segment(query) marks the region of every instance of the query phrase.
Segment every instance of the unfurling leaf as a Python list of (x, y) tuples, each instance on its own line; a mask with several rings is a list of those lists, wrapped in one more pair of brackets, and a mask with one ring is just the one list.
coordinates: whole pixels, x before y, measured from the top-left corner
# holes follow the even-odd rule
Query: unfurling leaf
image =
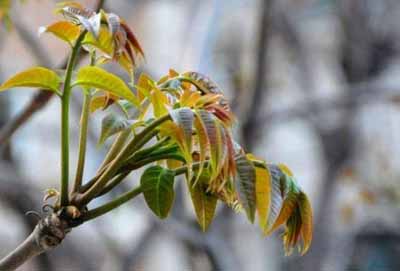
[(202, 179), (205, 174), (200, 177), (198, 184), (194, 185), (189, 184), (189, 188), (192, 201), (195, 211), (197, 218), (197, 220), (203, 231), (206, 231), (211, 222), (214, 217), (217, 204), (217, 197), (212, 194), (207, 192), (207, 187), (206, 183), (210, 176), (205, 176), (206, 180), (204, 182)]
[(36, 67), (26, 70), (15, 75), (9, 79), (0, 86), (0, 92), (11, 88), (18, 87), (30, 87), (41, 88), (55, 92), (59, 95), (59, 87), (61, 80), (57, 74), (53, 71), (46, 68), (40, 67)]
[(46, 32), (54, 34), (57, 37), (67, 42), (72, 47), (74, 43), (78, 37), (80, 33), (80, 27), (70, 22), (66, 21), (60, 21), (55, 23), (54, 23), (46, 27), (41, 27), (39, 30), (39, 34), (45, 33)]
[(132, 124), (130, 121), (124, 118), (114, 114), (110, 114), (103, 118), (102, 122), (101, 135), (98, 144), (101, 145), (104, 143), (106, 139), (115, 134), (124, 130), (129, 129)]
[(121, 24), (122, 30), (123, 28), (126, 34), (129, 44), (128, 45), (132, 46), (134, 50), (136, 50), (140, 55), (144, 57), (144, 52), (139, 43), (136, 37), (132, 31), (126, 23), (122, 21)]
[(204, 75), (197, 72), (186, 72), (182, 75), (186, 76), (192, 80), (201, 91), (205, 94), (213, 93), (214, 94), (222, 94), (222, 92), (220, 89), (211, 79)]
[(230, 111), (228, 101), (222, 96), (223, 92), (222, 91), (211, 79), (204, 75), (197, 72), (185, 72), (183, 75), (187, 77), (191, 80), (192, 84), (193, 82), (197, 88), (205, 94), (221, 94), (219, 104), (228, 111)]
[(312, 221), (312, 211), (311, 206), (307, 197), (298, 186), (292, 175), (288, 175), (288, 173), (292, 174), (289, 169), (281, 165), (268, 165), (267, 168), (271, 174), (272, 193), (271, 194), (271, 206), (268, 218), (267, 225), (264, 229), (265, 234), (269, 234), (275, 230), (281, 225), (285, 225), (285, 231), (283, 236), (283, 240), (286, 254), (291, 254), (294, 246), (297, 244), (302, 255), (309, 249), (312, 239), (312, 230), (313, 226)]
[(282, 173), (277, 166), (273, 165), (269, 165), (267, 168), (270, 174), (271, 178), (271, 198), (270, 209), (267, 221), (267, 224), (264, 230), (264, 232), (266, 235), (275, 222), (279, 214), (283, 204), (283, 198), (281, 190), (281, 178), (283, 175)]
[(58, 4), (59, 8), (55, 11), (62, 14), (63, 14), (66, 19), (76, 24), (80, 24), (90, 33), (97, 38), (99, 30), (101, 21), (101, 13), (97, 14), (89, 9), (84, 8), (81, 4), (74, 2), (67, 2), (65, 3)]
[[(194, 115), (193, 111), (189, 108), (181, 108), (170, 111), (170, 115), (173, 121), (178, 125), (179, 133), (184, 134), (178, 138), (178, 143), (182, 148), (183, 153), (184, 153), (189, 170), (188, 171), (188, 180), (192, 180), (192, 172), (191, 168), (192, 162), (192, 146), (193, 142), (192, 138), (193, 128)], [(179, 139), (182, 138), (183, 142)]]
[(208, 154), (209, 156), (210, 149), (208, 137), (206, 129), (201, 121), (200, 121), (198, 116), (197, 115), (194, 122), (195, 130), (196, 128), (197, 139), (199, 147), (199, 158), (198, 160), (200, 164), (199, 167), (195, 181), (194, 180), (193, 185), (196, 185), (202, 175), (202, 173), (204, 169), (207, 156)]
[(291, 179), (289, 182), (288, 178), (292, 178), (284, 174), (281, 179), (281, 186), (288, 186), (288, 190), (284, 198), (283, 204), (279, 213), (279, 215), (276, 220), (272, 226), (269, 230), (269, 232), (271, 232), (275, 230), (289, 219), (295, 209), (297, 205), (298, 191), (293, 181)]
[(127, 100), (139, 108), (140, 104), (138, 99), (124, 82), (124, 81), (115, 75), (104, 70), (100, 68), (92, 66), (88, 66), (81, 68), (78, 72), (76, 81), (73, 85), (78, 85), (96, 88), (109, 92)]
[(211, 159), (211, 165), (212, 171), (211, 178), (214, 179), (218, 173), (217, 171), (219, 163), (218, 159), (220, 154), (218, 153), (219, 147), (218, 145), (220, 141), (219, 138), (218, 129), (215, 117), (210, 113), (204, 110), (196, 110), (196, 116), (198, 121), (207, 135), (207, 139), (210, 147)]
[(248, 219), (253, 223), (255, 218), (256, 204), (256, 174), (255, 169), (251, 161), (248, 160), (244, 154), (240, 154), (236, 157), (237, 175), (236, 185), (240, 202), (244, 208), (246, 212)]
[(173, 187), (175, 174), (174, 171), (158, 166), (153, 166), (146, 169), (141, 178), (141, 186), (145, 200), (150, 209), (154, 212), (154, 214), (160, 218), (166, 218), (171, 210), (173, 204), (175, 193)]

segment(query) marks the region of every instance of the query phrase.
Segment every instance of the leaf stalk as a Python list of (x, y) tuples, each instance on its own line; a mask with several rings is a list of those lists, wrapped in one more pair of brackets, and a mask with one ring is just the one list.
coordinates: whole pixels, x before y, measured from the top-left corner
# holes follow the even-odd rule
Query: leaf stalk
[(80, 50), (82, 41), (85, 37), (86, 31), (83, 31), (78, 38), (72, 50), (67, 66), (66, 74), (64, 82), (64, 86), (62, 95), (61, 100), (62, 100), (61, 111), (61, 206), (67, 206), (69, 203), (68, 191), (69, 185), (69, 111), (71, 91), (71, 86), (72, 74), (76, 61), (78, 55)]

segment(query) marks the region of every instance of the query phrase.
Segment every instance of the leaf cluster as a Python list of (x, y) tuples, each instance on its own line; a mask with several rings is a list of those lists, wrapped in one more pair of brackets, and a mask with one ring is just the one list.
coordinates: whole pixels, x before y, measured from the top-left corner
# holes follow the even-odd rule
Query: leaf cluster
[[(40, 29), (40, 33), (50, 33), (71, 46), (72, 56), (81, 46), (93, 56), (90, 65), (84, 66), (73, 73), (74, 63), (72, 58), (64, 76), (50, 69), (42, 67), (31, 68), (15, 75), (0, 86), (0, 91), (17, 87), (40, 87), (56, 93), (63, 102), (62, 109), (66, 109), (69, 97), (66, 93), (72, 89), (81, 89), (86, 99), (82, 112), (80, 145), (81, 153), (75, 183), (66, 201), (60, 200), (54, 208), (68, 207), (74, 211), (74, 216), (86, 221), (104, 214), (119, 206), (142, 192), (147, 204), (153, 213), (162, 219), (167, 217), (173, 205), (175, 195), (174, 186), (177, 176), (184, 175), (187, 186), (200, 227), (204, 230), (208, 228), (215, 214), (218, 202), (224, 203), (238, 211), (244, 210), (251, 224), (258, 218), (258, 223), (263, 233), (268, 234), (283, 225), (285, 229), (283, 237), (285, 248), (289, 254), (297, 244), (302, 253), (306, 252), (310, 245), (312, 237), (312, 210), (308, 199), (295, 180), (287, 166), (270, 164), (246, 152), (233, 138), (232, 127), (235, 123), (235, 118), (221, 89), (208, 77), (196, 72), (180, 73), (172, 69), (158, 81), (142, 73), (136, 81), (134, 71), (138, 61), (145, 55), (135, 36), (123, 20), (115, 14), (103, 12), (95, 13), (74, 2), (59, 4), (57, 12), (63, 15), (65, 19)], [(107, 110), (112, 106), (121, 112), (111, 111), (103, 118), (99, 146), (114, 137), (114, 141), (95, 177), (82, 184), (82, 174), (85, 152), (85, 127), (90, 115), (100, 110)], [(131, 172), (141, 168), (145, 168), (140, 181), (140, 186), (95, 209), (87, 209), (87, 204), (96, 198), (106, 194), (122, 182)], [(127, 83), (119, 77), (105, 70), (102, 65), (113, 60), (131, 76), (131, 81)], [(46, 197), (63, 195), (52, 190), (52, 194)], [(68, 128), (64, 120), (61, 127)], [(68, 189), (68, 177), (64, 183)]]

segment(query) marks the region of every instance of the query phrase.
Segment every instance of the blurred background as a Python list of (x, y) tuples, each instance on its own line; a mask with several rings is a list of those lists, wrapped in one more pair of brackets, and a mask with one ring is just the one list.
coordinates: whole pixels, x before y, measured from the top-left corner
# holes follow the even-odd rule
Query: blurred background
[[(255, 225), (249, 225), (244, 214), (237, 215), (221, 206), (208, 232), (203, 234), (197, 226), (186, 188), (177, 186), (177, 197), (172, 215), (164, 221), (156, 220), (140, 197), (106, 216), (74, 229), (59, 248), (28, 263), (20, 270), (150, 270), (177, 271), (238, 270), (392, 271), (400, 270), (400, 187), (398, 179), (400, 175), (400, 0), (178, 0), (105, 0), (104, 9), (124, 17), (136, 34), (146, 54), (146, 61), (139, 70), (158, 78), (173, 68), (179, 71), (193, 70), (209, 75), (226, 93), (238, 118), (235, 135), (247, 150), (274, 163), (285, 163), (293, 170), (300, 184), (310, 197), (314, 211), (314, 241), (307, 255), (285, 257), (279, 232), (265, 238)], [(23, 215), (30, 210), (39, 210), (45, 188), (58, 188), (59, 172), (59, 101), (45, 94), (19, 89), (10, 93), (0, 95), (0, 138), (2, 159), (0, 165), (0, 256), (4, 255), (22, 241), (35, 224), (35, 218)], [(47, 34), (38, 37), (38, 28), (56, 20), (53, 13), (56, 1), (44, 0), (12, 1), (11, 18), (14, 26), (9, 30), (0, 27), (0, 82), (17, 72), (34, 65), (60, 67), (69, 49), (60, 41)], [(93, 175), (107, 148), (96, 148), (103, 113), (94, 114), (91, 122), (86, 180)], [(81, 93), (77, 90), (73, 96), (71, 174), (76, 162), (80, 108), (82, 101)], [(131, 174), (125, 188), (137, 182), (138, 176)], [(99, 4), (96, 0), (80, 1), (91, 8)], [(122, 71), (109, 66), (112, 71), (122, 75)]]

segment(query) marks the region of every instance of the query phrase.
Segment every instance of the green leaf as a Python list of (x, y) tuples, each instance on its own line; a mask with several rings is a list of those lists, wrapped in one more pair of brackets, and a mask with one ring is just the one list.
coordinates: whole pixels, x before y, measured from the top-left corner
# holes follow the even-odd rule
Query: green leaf
[(60, 94), (58, 89), (61, 82), (61, 80), (57, 74), (53, 71), (46, 68), (40, 67), (34, 67), (19, 73), (15, 75), (9, 79), (0, 86), (0, 92), (14, 87), (30, 87), (41, 88), (55, 92), (58, 94)]
[(101, 133), (98, 145), (102, 145), (105, 141), (107, 139), (111, 136), (117, 133), (130, 128), (132, 124), (130, 121), (122, 117), (115, 114), (109, 114), (103, 118), (102, 123)]
[(175, 174), (174, 171), (158, 166), (153, 166), (146, 169), (141, 178), (141, 185), (144, 197), (146, 202), (149, 207), (154, 213), (157, 216), (162, 219), (167, 217), (172, 207), (175, 195), (173, 187)]
[(66, 21), (61, 21), (54, 23), (46, 27), (40, 27), (39, 31), (39, 35), (46, 32), (51, 33), (57, 37), (65, 41), (71, 46), (73, 46), (73, 44), (76, 40), (78, 37), (80, 33), (80, 27), (70, 22)]
[[(210, 176), (204, 176), (204, 173), (200, 178), (198, 183), (195, 185), (189, 185), (190, 194), (197, 218), (197, 220), (203, 231), (206, 231), (211, 222), (214, 217), (217, 204), (217, 197), (207, 192), (207, 187), (206, 183)], [(202, 178), (207, 178), (204, 182)]]
[(236, 185), (240, 202), (244, 208), (246, 212), (248, 219), (253, 223), (255, 218), (256, 204), (256, 174), (255, 169), (251, 161), (248, 160), (244, 154), (240, 154), (236, 156), (237, 176)]
[(124, 81), (115, 75), (104, 70), (100, 68), (92, 66), (87, 66), (82, 68), (78, 71), (77, 78), (74, 85), (78, 85), (96, 88), (104, 90), (129, 101), (136, 106), (140, 108), (140, 103), (138, 99), (124, 82)]

